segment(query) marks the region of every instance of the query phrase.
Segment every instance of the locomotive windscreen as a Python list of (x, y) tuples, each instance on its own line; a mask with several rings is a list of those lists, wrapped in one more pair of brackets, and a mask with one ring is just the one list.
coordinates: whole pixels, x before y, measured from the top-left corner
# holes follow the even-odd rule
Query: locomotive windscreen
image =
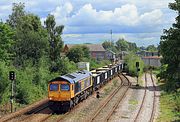
[(60, 86), (62, 91), (69, 91), (70, 90), (70, 86), (67, 84), (61, 84), (61, 86)]
[(50, 84), (50, 91), (58, 91), (58, 84)]

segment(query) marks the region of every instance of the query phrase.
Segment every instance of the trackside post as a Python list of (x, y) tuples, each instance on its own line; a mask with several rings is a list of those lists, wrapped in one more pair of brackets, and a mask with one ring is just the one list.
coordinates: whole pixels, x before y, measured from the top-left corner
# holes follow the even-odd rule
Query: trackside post
[(137, 78), (137, 82), (136, 86), (139, 86), (138, 81), (138, 77), (140, 69), (139, 66), (139, 62), (136, 62), (136, 68)]
[(15, 72), (14, 71), (10, 71), (9, 74), (9, 80), (11, 80), (11, 95), (10, 99), (11, 107), (11, 114), (13, 111), (13, 105), (14, 91), (14, 81), (16, 78)]

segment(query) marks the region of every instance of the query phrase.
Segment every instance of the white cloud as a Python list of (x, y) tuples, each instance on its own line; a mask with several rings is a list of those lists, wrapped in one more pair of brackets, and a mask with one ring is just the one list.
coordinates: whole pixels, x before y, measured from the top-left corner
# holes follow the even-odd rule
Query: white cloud
[(50, 14), (54, 15), (56, 20), (58, 24), (66, 24), (68, 17), (73, 10), (73, 7), (71, 3), (68, 2), (66, 3), (62, 6), (57, 6), (55, 10), (50, 13)]
[[(58, 6), (51, 12), (49, 13), (52, 15), (54, 15), (56, 22), (58, 25), (66, 25), (66, 23), (68, 19), (68, 17), (71, 13), (73, 11), (73, 7), (71, 3), (70, 2), (66, 2), (63, 6)], [(46, 17), (42, 17), (41, 19), (41, 23), (44, 24), (44, 22), (46, 19)]]
[(145, 13), (140, 16), (140, 22), (142, 23), (151, 24), (149, 25), (160, 24), (161, 22), (161, 21), (163, 14), (161, 10), (157, 9), (158, 10), (154, 10), (150, 12)]
[(135, 5), (129, 4), (124, 5), (111, 11), (98, 11), (94, 8), (93, 8), (91, 4), (86, 4), (75, 14), (72, 17), (68, 18), (68, 25), (75, 26), (81, 26), (100, 25), (116, 25), (121, 26), (119, 25), (128, 26), (136, 26), (143, 23), (144, 24), (151, 24), (153, 25), (160, 22), (163, 14), (158, 8), (158, 10), (154, 10), (150, 12), (143, 13), (142, 15), (139, 15), (137, 7)]
[[(43, 0), (33, 0), (29, 1), (25, 0), (13, 0), (9, 1), (5, 0), (1, 0), (0, 5), (0, 19), (2, 18), (3, 20), (7, 19), (9, 14), (11, 14), (12, 3), (16, 2), (17, 3), (21, 2), (26, 4), (26, 11), (31, 12), (41, 17), (42, 24), (49, 13), (54, 14), (58, 25), (65, 24), (65, 33), (72, 33), (70, 32), (79, 33), (87, 33), (96, 32), (101, 33), (106, 32), (110, 29), (113, 29), (114, 32), (140, 32), (147, 31), (153, 32), (162, 30), (164, 28), (169, 27), (174, 20), (175, 16), (172, 11), (168, 9), (168, 2), (175, 2), (172, 0), (150, 0), (152, 1), (146, 0), (67, 0), (63, 1), (53, 0), (46, 0), (46, 2)], [(165, 19), (167, 21), (161, 21)]]

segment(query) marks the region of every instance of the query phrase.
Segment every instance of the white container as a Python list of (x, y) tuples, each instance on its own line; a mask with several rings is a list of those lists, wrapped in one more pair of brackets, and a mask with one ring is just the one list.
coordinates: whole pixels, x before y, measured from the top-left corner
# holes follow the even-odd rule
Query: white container
[(78, 69), (82, 70), (86, 70), (89, 71), (89, 62), (78, 62)]

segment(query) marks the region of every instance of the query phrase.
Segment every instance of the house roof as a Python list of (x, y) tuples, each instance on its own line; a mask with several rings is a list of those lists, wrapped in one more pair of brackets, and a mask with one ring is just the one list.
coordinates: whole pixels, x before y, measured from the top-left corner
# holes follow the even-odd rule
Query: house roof
[(86, 45), (89, 49), (91, 51), (107, 51), (103, 48), (102, 44), (86, 44)]
[(84, 45), (88, 47), (89, 49), (89, 51), (92, 51), (90, 52), (95, 51), (100, 51), (104, 52), (107, 51), (103, 48), (102, 44), (67, 44), (67, 46), (69, 49), (75, 46), (80, 45)]

